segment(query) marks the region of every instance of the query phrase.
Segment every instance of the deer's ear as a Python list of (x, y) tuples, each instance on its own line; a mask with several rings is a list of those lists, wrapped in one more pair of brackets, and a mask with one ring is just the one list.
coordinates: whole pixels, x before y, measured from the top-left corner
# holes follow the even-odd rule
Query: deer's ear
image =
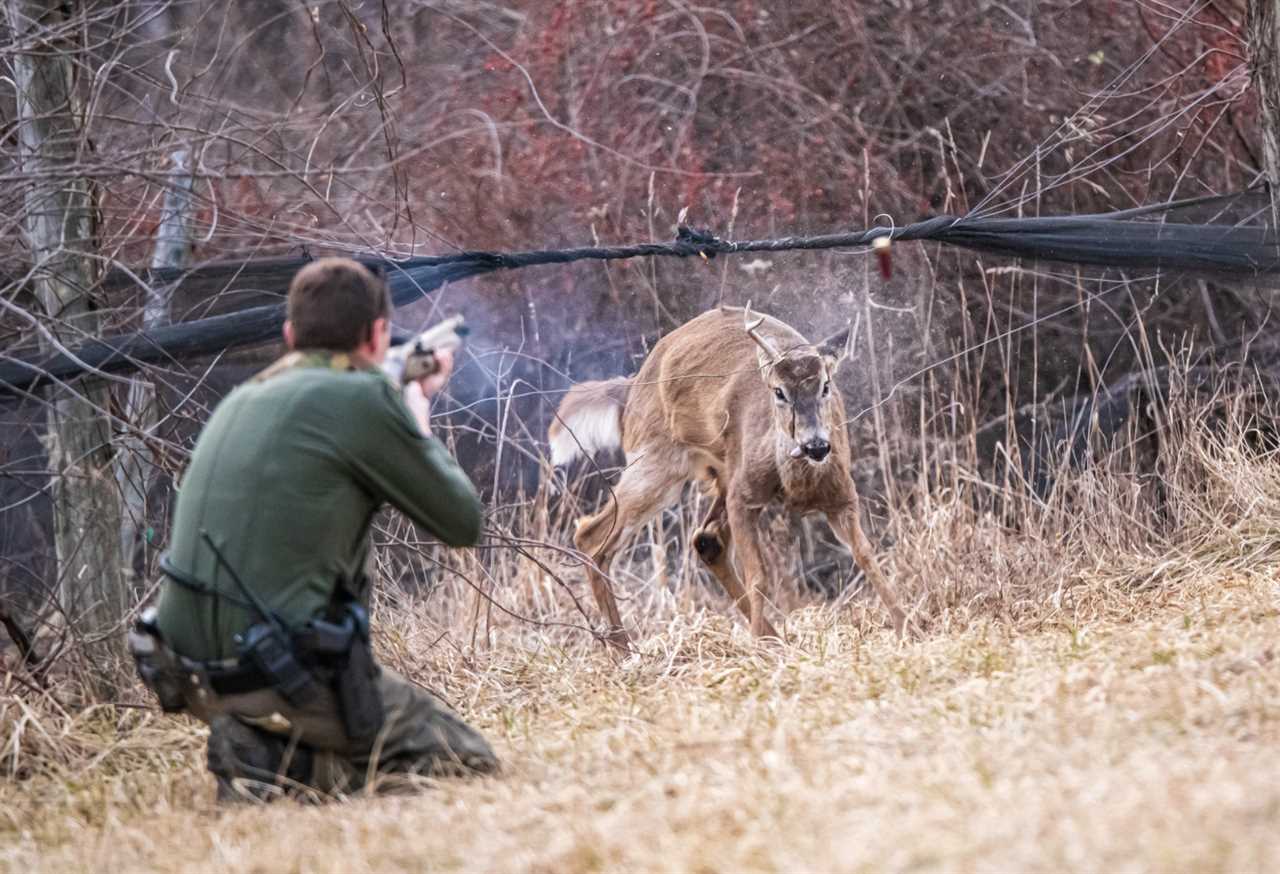
[(822, 341), (817, 348), (819, 355), (823, 358), (831, 372), (835, 371), (850, 352), (854, 335), (854, 326), (850, 325)]

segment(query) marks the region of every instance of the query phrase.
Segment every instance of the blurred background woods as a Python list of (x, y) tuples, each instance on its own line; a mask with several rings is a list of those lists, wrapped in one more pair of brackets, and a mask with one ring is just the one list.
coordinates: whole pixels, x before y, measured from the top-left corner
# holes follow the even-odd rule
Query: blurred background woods
[[(671, 239), (681, 209), (689, 223), (735, 239), (828, 232), (942, 214), (1023, 215), (1099, 212), (1256, 185), (1264, 176), (1258, 97), (1251, 85), (1245, 0), (1167, 3), (1156, 0), (898, 0), (881, 3), (734, 0), (703, 6), (657, 0), (285, 2), (47, 2), (6, 0), (0, 84), (0, 357), (281, 299), (289, 276), (253, 260), (344, 252), (413, 255)], [(1015, 527), (1023, 510), (1006, 491), (1022, 476), (1024, 448), (1062, 440), (1061, 425), (1108, 385), (1164, 398), (1171, 364), (1193, 374), (1209, 363), (1269, 366), (1262, 334), (1274, 300), (1269, 289), (1192, 277), (1161, 277), (993, 260), (930, 245), (900, 244), (887, 282), (861, 250), (536, 268), (456, 283), (396, 313), (407, 330), (460, 310), (474, 328), (441, 424), (491, 506), (494, 531), (568, 545), (563, 526), (579, 509), (547, 491), (542, 434), (560, 394), (572, 381), (633, 372), (656, 337), (715, 304), (753, 303), (815, 338), (858, 319), (861, 342), (842, 372), (863, 489), (873, 498), (873, 529), (895, 540), (885, 508), (910, 503), (913, 484), (986, 480), (969, 498)], [(6, 615), (48, 642), (31, 656), (47, 662), (119, 637), (121, 617), (149, 592), (176, 476), (208, 410), (229, 388), (280, 351), (276, 346), (145, 368), (138, 378), (86, 378), (0, 401), (0, 576)], [(849, 566), (809, 536), (799, 576), (830, 590), (845, 586)], [(160, 288), (145, 281), (145, 267), (251, 262)], [(1145, 418), (1119, 443), (1132, 459), (1158, 431), (1159, 410), (1143, 404)], [(387, 572), (408, 584), (430, 581), (437, 563), (388, 558)], [(39, 237), (52, 203), (75, 217), (76, 233)], [(382, 541), (429, 552), (419, 536), (390, 520)], [(472, 568), (500, 601), (504, 581), (486, 558)], [(33, 82), (47, 98), (41, 106), (19, 97)]]

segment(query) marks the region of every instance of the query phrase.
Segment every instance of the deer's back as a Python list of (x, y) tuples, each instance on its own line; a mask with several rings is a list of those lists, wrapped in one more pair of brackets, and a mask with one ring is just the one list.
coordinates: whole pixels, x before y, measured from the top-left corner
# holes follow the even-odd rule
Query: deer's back
[[(744, 330), (743, 310), (737, 308), (710, 311), (695, 318), (660, 339), (633, 380), (625, 413), (626, 450), (630, 452), (650, 446), (654, 440), (668, 440), (715, 460), (723, 461), (753, 429), (768, 430), (772, 403), (759, 371), (756, 345)], [(781, 321), (767, 317), (762, 329), (783, 349), (805, 343), (803, 336)]]

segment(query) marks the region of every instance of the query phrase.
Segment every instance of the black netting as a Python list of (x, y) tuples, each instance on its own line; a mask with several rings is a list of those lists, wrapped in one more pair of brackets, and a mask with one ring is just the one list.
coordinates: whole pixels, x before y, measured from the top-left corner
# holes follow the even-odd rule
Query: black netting
[[(448, 282), (495, 271), (589, 260), (614, 260), (638, 257), (712, 257), (754, 252), (864, 247), (885, 236), (896, 242), (933, 241), (997, 255), (1113, 268), (1189, 272), (1266, 281), (1280, 274), (1280, 247), (1267, 189), (1256, 189), (1228, 195), (1209, 196), (1102, 214), (1056, 217), (940, 216), (900, 227), (879, 227), (841, 234), (748, 241), (725, 241), (708, 232), (682, 227), (673, 243), (507, 253), (477, 252), (394, 261), (376, 256), (359, 259), (386, 272), (396, 307), (417, 300)], [(175, 324), (147, 332), (97, 339), (65, 352), (8, 356), (0, 362), (0, 394), (21, 395), (42, 384), (68, 380), (86, 372), (127, 373), (149, 363), (179, 360), (267, 342), (278, 337), (285, 307), (277, 304)], [(247, 290), (236, 284), (242, 265), (207, 265), (190, 270), (141, 272), (141, 280), (161, 286), (202, 273), (227, 273), (225, 291)], [(275, 260), (267, 272), (255, 271), (251, 289), (283, 294), (293, 273), (307, 260)], [(106, 282), (120, 286), (136, 281), (133, 273), (108, 276)]]

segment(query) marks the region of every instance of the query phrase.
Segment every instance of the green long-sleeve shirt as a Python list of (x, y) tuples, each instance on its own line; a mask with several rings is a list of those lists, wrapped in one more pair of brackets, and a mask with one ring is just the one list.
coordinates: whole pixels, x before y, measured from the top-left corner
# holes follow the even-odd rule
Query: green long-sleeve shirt
[(159, 596), (157, 624), (172, 647), (192, 659), (219, 659), (237, 656), (233, 637), (260, 618), (240, 604), (245, 596), (200, 535), (206, 530), (237, 575), (291, 627), (302, 623), (327, 606), (338, 580), (358, 577), (369, 550), (369, 527), (374, 514), (387, 502), (448, 545), (474, 545), (480, 534), (483, 510), (473, 485), (437, 439), (422, 435), (393, 385), (377, 370), (350, 370), (346, 356), (296, 352), (262, 376), (237, 387), (214, 409), (180, 481), (167, 561), (178, 571), (231, 597), (204, 595), (165, 577)]

